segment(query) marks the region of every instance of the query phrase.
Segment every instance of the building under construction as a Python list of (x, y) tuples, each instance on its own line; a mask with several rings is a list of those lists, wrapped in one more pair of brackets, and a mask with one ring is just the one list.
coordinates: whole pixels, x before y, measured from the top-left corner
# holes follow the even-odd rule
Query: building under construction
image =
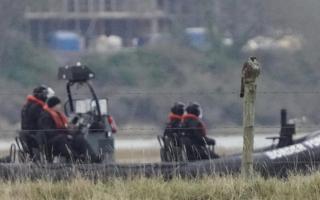
[(116, 35), (122, 38), (124, 46), (130, 46), (133, 38), (142, 38), (157, 34), (166, 32), (174, 25), (174, 21), (188, 18), (188, 26), (197, 26), (201, 25), (201, 16), (199, 11), (202, 10), (205, 2), (210, 0), (201, 1), (202, 4), (195, 0), (47, 0), (43, 3), (32, 5), (28, 5), (25, 15), (25, 19), (27, 20), (31, 38), (37, 45), (45, 45), (50, 34), (59, 30), (65, 30), (77, 33), (85, 38), (85, 46), (88, 46), (88, 42), (100, 35)]

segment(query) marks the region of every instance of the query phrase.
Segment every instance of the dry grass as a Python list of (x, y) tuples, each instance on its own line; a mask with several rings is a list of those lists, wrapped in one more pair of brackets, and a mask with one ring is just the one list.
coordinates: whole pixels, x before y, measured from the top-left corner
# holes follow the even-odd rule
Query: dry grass
[[(160, 150), (157, 148), (150, 148), (146, 149), (119, 149), (115, 151), (115, 157), (117, 162), (122, 163), (136, 163), (155, 162), (159, 162), (160, 160)], [(241, 152), (241, 150), (236, 148), (232, 149), (228, 148), (229, 149), (223, 148), (216, 148), (216, 152), (220, 155), (222, 156), (229, 155), (235, 153)]]
[(168, 200), (172, 199), (179, 200), (190, 200), (221, 199), (225, 200), (236, 199), (282, 199), (319, 199), (320, 193), (320, 173), (319, 172), (308, 176), (291, 176), (286, 180), (282, 180), (274, 178), (269, 179), (257, 178), (250, 181), (246, 181), (238, 177), (211, 177), (191, 180), (178, 178), (170, 181), (166, 181), (160, 178), (147, 179), (145, 178), (138, 178), (127, 180), (116, 179), (105, 182), (93, 182), (88, 180), (78, 179), (66, 182), (51, 182), (45, 181), (4, 183), (0, 183), (0, 199), (5, 200), (25, 200), (56, 199), (61, 200), (65, 199), (76, 200), (88, 200), (92, 199), (97, 200), (120, 200), (138, 199), (141, 200), (153, 199)]
[[(119, 149), (115, 151), (115, 156), (116, 162), (121, 163), (137, 163), (156, 162), (160, 162), (160, 150), (157, 148), (149, 148), (147, 149)], [(236, 148), (232, 149), (228, 148), (229, 149), (223, 148), (217, 148), (216, 151), (219, 155), (223, 156), (228, 155), (234, 153), (240, 152), (241, 150)], [(0, 157), (3, 157), (9, 155), (9, 151), (0, 151)]]
[(159, 162), (160, 160), (160, 150), (156, 148), (152, 148), (148, 149), (119, 149), (115, 151), (115, 158), (117, 162), (122, 163), (134, 163), (139, 162), (137, 163), (154, 162)]

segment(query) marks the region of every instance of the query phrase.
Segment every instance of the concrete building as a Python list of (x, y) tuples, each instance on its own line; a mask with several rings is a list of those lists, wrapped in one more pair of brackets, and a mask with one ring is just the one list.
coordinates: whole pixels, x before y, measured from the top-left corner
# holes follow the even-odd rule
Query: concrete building
[(211, 0), (117, 0), (43, 0), (44, 3), (32, 5), (28, 5), (25, 15), (28, 25), (31, 38), (37, 45), (45, 45), (50, 34), (59, 30), (65, 30), (75, 32), (81, 35), (85, 38), (85, 46), (87, 47), (91, 40), (96, 38), (100, 35), (116, 35), (122, 38), (124, 46), (130, 46), (133, 38), (141, 38), (148, 37), (155, 34), (166, 32), (173, 26), (174, 21), (187, 22), (185, 26), (200, 26), (205, 16), (203, 15), (203, 6), (207, 6), (203, 2), (213, 1)]

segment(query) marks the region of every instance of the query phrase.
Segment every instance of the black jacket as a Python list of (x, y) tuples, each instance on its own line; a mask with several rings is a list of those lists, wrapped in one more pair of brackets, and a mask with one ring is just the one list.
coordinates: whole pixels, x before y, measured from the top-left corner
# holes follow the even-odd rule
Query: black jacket
[(43, 112), (43, 108), (44, 102), (32, 96), (28, 96), (28, 98), (27, 102), (22, 109), (21, 114), (21, 129), (30, 133), (36, 133), (36, 129), (37, 131), (39, 129), (38, 125), (38, 121), (42, 112)]
[(45, 110), (41, 114), (39, 121), (38, 120), (38, 125), (40, 129), (39, 133), (42, 137), (46, 139), (45, 143), (49, 146), (48, 151), (50, 151), (52, 147), (54, 155), (61, 155), (68, 158), (70, 157), (70, 154), (76, 158), (74, 159), (81, 159), (79, 156), (85, 157), (87, 153), (91, 158), (93, 162), (98, 162), (100, 160), (92, 149), (89, 144), (81, 134), (74, 134), (78, 131), (72, 132), (74, 131), (66, 128), (58, 128), (55, 122), (50, 113)]
[(173, 138), (178, 137), (181, 131), (181, 126), (182, 116), (171, 114), (169, 116), (169, 121), (166, 126), (164, 133), (164, 136), (171, 137), (169, 138)]
[(69, 130), (65, 129), (61, 129), (57, 128), (56, 124), (53, 119), (51, 115), (46, 111), (44, 110), (41, 114), (38, 121), (39, 133), (43, 136), (47, 136), (45, 137), (49, 140), (51, 139), (58, 134), (67, 134)]
[[(181, 132), (181, 126), (182, 116), (177, 115), (173, 114), (170, 114), (169, 117), (169, 121), (166, 126), (164, 133), (164, 137), (167, 139), (170, 139), (172, 145), (177, 146), (181, 145), (180, 144)], [(165, 145), (167, 144), (166, 142)]]
[(208, 144), (210, 145), (214, 145), (215, 144), (215, 140), (207, 137), (206, 134), (206, 129), (204, 125), (201, 121), (197, 116), (190, 114), (186, 114), (188, 115), (183, 116), (182, 125), (181, 127), (185, 137), (187, 137), (191, 141), (193, 145), (200, 146), (204, 146)]

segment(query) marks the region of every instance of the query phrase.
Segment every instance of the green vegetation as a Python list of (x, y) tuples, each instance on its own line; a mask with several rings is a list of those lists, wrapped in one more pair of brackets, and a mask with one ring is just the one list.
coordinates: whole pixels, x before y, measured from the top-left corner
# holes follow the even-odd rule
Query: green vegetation
[[(91, 67), (97, 73), (97, 78), (94, 82), (100, 96), (110, 98), (112, 111), (120, 124), (136, 122), (151, 123), (161, 126), (165, 119), (170, 106), (173, 102), (180, 100), (185, 102), (196, 101), (201, 103), (205, 111), (205, 119), (209, 128), (221, 124), (241, 125), (242, 105), (237, 93), (240, 87), (241, 64), (247, 57), (242, 58), (232, 57), (226, 48), (219, 51), (210, 50), (205, 52), (195, 50), (179, 45), (168, 45), (157, 47), (148, 47), (118, 53), (110, 56), (95, 54), (90, 54), (82, 57), (81, 61)], [(10, 48), (6, 48), (3, 54), (7, 59), (1, 61), (1, 67), (3, 72), (0, 77), (15, 84), (14, 89), (27, 86), (32, 87), (40, 83), (50, 84), (57, 90), (58, 94), (65, 94), (59, 88), (63, 87), (63, 82), (57, 82), (55, 74), (57, 67), (54, 57), (42, 50), (35, 48), (28, 42), (19, 40), (10, 42)], [(316, 66), (311, 64), (306, 53), (298, 52), (294, 54), (277, 54), (259, 57), (262, 64), (262, 74), (259, 84), (258, 91), (299, 91), (314, 90), (319, 82), (319, 73)], [(316, 123), (319, 118), (320, 107), (315, 107), (317, 103), (317, 96), (311, 94), (307, 95), (298, 94), (292, 95), (259, 94), (257, 101), (257, 123), (264, 125), (278, 125), (279, 110), (284, 107), (289, 109), (290, 113), (295, 117), (308, 116), (310, 124)], [(13, 116), (8, 120), (18, 122), (19, 114)], [(20, 97), (17, 106), (25, 99)], [(133, 93), (136, 91), (142, 93), (138, 95)]]
[(1, 68), (2, 72), (1, 76), (14, 81), (21, 84), (25, 86), (32, 86), (42, 81), (47, 79), (46, 76), (48, 77), (51, 73), (57, 73), (53, 70), (56, 69), (56, 64), (53, 58), (47, 53), (43, 50), (35, 48), (30, 42), (20, 38), (14, 40), (9, 37), (9, 41), (7, 43), (8, 46), (5, 49), (2, 54), (6, 59), (1, 62), (2, 66)]
[(136, 86), (140, 85), (139, 81), (143, 80), (147, 81), (146, 85), (153, 87), (159, 86), (162, 81), (167, 81), (169, 71), (174, 71), (174, 65), (173, 61), (166, 55), (164, 55), (159, 52), (150, 52), (144, 49), (139, 50), (132, 52), (126, 52), (120, 53), (110, 57), (99, 55), (88, 56), (84, 59), (84, 63), (88, 64), (94, 71), (98, 72), (98, 80), (105, 83), (116, 83), (121, 86), (121, 85), (128, 86)]
[[(48, 80), (48, 76), (53, 73), (53, 68), (56, 67), (56, 62), (52, 55), (46, 50), (35, 47), (33, 43), (28, 39), (27, 32), (27, 28), (23, 18), (26, 2), (21, 0), (14, 3), (9, 0), (3, 0), (0, 4), (0, 36), (1, 40), (0, 49), (0, 68), (1, 72), (0, 76), (0, 80), (10, 81), (21, 85), (24, 87), (29, 86), (33, 86), (34, 84), (38, 84), (44, 80)], [(37, 4), (44, 1), (33, 1), (32, 2)], [(30, 0), (27, 3), (31, 2)]]
[[(91, 54), (82, 56), (81, 60), (95, 71), (97, 75), (96, 85), (98, 93), (103, 97), (109, 97), (113, 114), (120, 124), (133, 123), (155, 124), (159, 127), (163, 125), (171, 104), (178, 100), (186, 102), (197, 101), (201, 103), (204, 109), (204, 117), (208, 127), (241, 125), (242, 105), (238, 95), (242, 63), (251, 55), (256, 55), (262, 64), (262, 73), (257, 92), (264, 91), (257, 96), (257, 125), (279, 125), (278, 113), (281, 108), (287, 108), (292, 117), (307, 117), (311, 125), (316, 124), (320, 119), (317, 93), (304, 94), (299, 92), (317, 91), (320, 83), (319, 58), (319, 26), (315, 26), (320, 20), (316, 11), (320, 4), (318, 0), (310, 0), (288, 4), (286, 0), (272, 0), (264, 2), (253, 0), (249, 4), (243, 0), (236, 1), (228, 0), (219, 3), (210, 0), (203, 3), (203, 7), (199, 7), (203, 20), (200, 24), (208, 28), (210, 35), (208, 49), (200, 51), (186, 46), (182, 33), (185, 27), (184, 23), (188, 24), (187, 19), (176, 20), (171, 34), (173, 41), (169, 44), (163, 44), (127, 50), (111, 55)], [(0, 8), (0, 18), (8, 20), (0, 20), (0, 68), (1, 72), (0, 79), (4, 92), (11, 90), (21, 90), (24, 95), (30, 92), (30, 88), (40, 83), (44, 83), (52, 85), (59, 95), (66, 94), (62, 90), (63, 84), (56, 82), (56, 75), (57, 59), (44, 50), (34, 47), (31, 42), (26, 40), (26, 29), (23, 18), (23, 11), (26, 5), (20, 1), (14, 4), (9, 0), (2, 0)], [(257, 36), (273, 37), (274, 35), (291, 34), (301, 36), (303, 42), (301, 51), (282, 51), (264, 50), (247, 53), (241, 51), (244, 44), (250, 39)], [(20, 96), (9, 97), (14, 100), (9, 102), (3, 96), (0, 100), (3, 106), (0, 110), (0, 118), (16, 124), (19, 120), (19, 110), (25, 98)], [(46, 7), (47, 1), (37, 0), (28, 0), (28, 4), (32, 7)], [(231, 37), (234, 43), (228, 47), (222, 45), (222, 38)], [(207, 4), (213, 2), (222, 9), (211, 10)], [(292, 94), (272, 93), (272, 91), (281, 92), (296, 92)], [(139, 91), (141, 95), (128, 94), (133, 91)]]
[[(239, 88), (237, 83), (225, 85), (225, 81), (228, 81), (228, 76), (235, 80), (240, 79), (238, 70), (234, 70), (237, 66), (237, 61), (224, 52), (206, 51), (208, 52), (199, 51), (188, 48), (182, 45), (165, 45), (167, 46), (149, 47), (123, 52), (109, 56), (94, 54), (83, 57), (82, 61), (92, 68), (97, 74), (97, 81), (98, 89), (101, 94), (109, 94), (108, 97), (111, 98), (115, 110), (122, 114), (115, 117), (120, 118), (122, 125), (133, 118), (139, 121), (157, 123), (163, 121), (167, 114), (169, 106), (175, 101), (179, 99), (186, 102), (195, 101), (203, 102), (205, 108), (211, 104), (216, 105), (221, 101), (220, 97), (212, 94), (216, 92), (220, 93), (227, 90), (234, 90)], [(114, 97), (109, 93), (110, 89), (123, 95)], [(142, 92), (141, 95), (127, 95), (127, 90), (129, 93), (135, 91)], [(212, 116), (216, 114), (210, 111), (205, 114), (213, 120)], [(231, 101), (232, 95), (224, 99), (226, 104)], [(134, 110), (137, 107), (144, 109), (144, 113)], [(238, 121), (238, 116), (229, 121)], [(198, 92), (203, 95), (197, 95)], [(231, 112), (239, 112), (235, 110)]]
[(57, 182), (39, 181), (17, 182), (9, 183), (11, 182), (0, 183), (0, 198), (3, 200), (16, 200), (20, 199), (29, 200), (49, 200), (54, 199), (61, 200), (65, 199), (86, 200), (102, 200), (107, 199), (111, 200), (128, 199), (147, 200), (158, 199), (168, 200), (172, 199), (179, 200), (192, 200), (196, 199), (201, 200), (216, 199), (214, 200), (249, 199), (271, 199), (275, 200), (290, 199), (318, 199), (320, 194), (320, 173), (306, 176), (292, 176), (287, 179), (279, 179), (273, 178), (267, 179), (259, 178), (255, 178), (250, 182), (238, 177), (209, 177), (201, 179), (190, 180), (186, 179), (177, 179), (166, 181), (160, 178), (147, 179), (145, 178), (135, 178), (127, 180), (115, 179), (117, 180), (109, 180), (105, 182), (96, 182), (80, 179), (69, 181)]

